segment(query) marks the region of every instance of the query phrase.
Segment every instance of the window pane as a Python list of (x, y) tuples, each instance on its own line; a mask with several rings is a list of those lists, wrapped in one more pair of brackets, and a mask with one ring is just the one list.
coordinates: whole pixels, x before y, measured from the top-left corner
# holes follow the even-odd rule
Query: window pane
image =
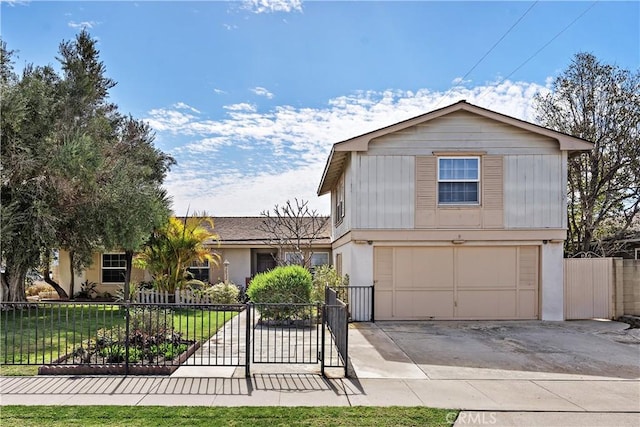
[(208, 268), (209, 266), (209, 261), (207, 260), (200, 262), (196, 260), (197, 261), (192, 261), (190, 267), (199, 268)]
[(291, 252), (286, 252), (285, 255), (285, 262), (288, 264), (294, 264), (298, 265), (302, 264), (304, 259), (302, 254), (301, 253)]
[(478, 182), (442, 182), (437, 185), (439, 185), (439, 203), (478, 203)]
[(125, 254), (103, 254), (103, 267), (108, 268), (126, 268), (126, 259)]
[(193, 276), (193, 279), (201, 281), (207, 283), (209, 282), (209, 271), (208, 267), (199, 268), (197, 267), (191, 267), (187, 269)]
[(329, 254), (325, 252), (321, 252), (319, 253), (313, 253), (311, 257), (311, 267), (314, 267), (328, 264), (329, 262)]
[(452, 180), (478, 180), (478, 159), (475, 158), (471, 159), (466, 158), (454, 159), (441, 158), (439, 161), (439, 180), (443, 181)]
[(121, 269), (102, 269), (102, 283), (124, 283), (125, 277), (125, 270)]
[(452, 170), (453, 168), (453, 164), (452, 159), (439, 159), (439, 179), (444, 180), (453, 178)]

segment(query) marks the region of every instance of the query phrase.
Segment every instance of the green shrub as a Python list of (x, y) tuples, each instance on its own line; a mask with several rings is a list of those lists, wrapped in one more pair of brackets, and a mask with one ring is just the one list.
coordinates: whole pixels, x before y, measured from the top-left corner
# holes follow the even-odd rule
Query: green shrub
[(81, 283), (81, 290), (74, 295), (75, 298), (86, 299), (93, 299), (97, 294), (97, 283), (88, 281), (90, 280), (86, 280)]
[(199, 280), (195, 279), (191, 279), (186, 282), (185, 286), (189, 289), (196, 290), (202, 290), (206, 288), (207, 284)]
[(208, 288), (203, 291), (203, 295), (208, 297), (213, 304), (236, 304), (238, 303), (240, 291), (236, 285), (232, 283), (227, 283), (221, 282)]
[(295, 265), (278, 267), (270, 271), (256, 275), (251, 282), (247, 291), (247, 294), (252, 302), (257, 303), (308, 303), (311, 301), (312, 277), (310, 272), (303, 267)]
[(316, 267), (313, 276), (313, 287), (311, 296), (311, 300), (315, 302), (324, 302), (325, 296), (325, 287), (348, 286), (349, 282), (349, 276), (340, 277), (335, 269), (333, 265), (321, 265), (323, 266)]

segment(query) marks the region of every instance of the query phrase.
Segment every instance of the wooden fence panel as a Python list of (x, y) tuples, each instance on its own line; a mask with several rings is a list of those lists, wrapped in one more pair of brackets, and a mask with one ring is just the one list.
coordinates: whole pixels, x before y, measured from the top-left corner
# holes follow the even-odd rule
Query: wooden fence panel
[(614, 288), (615, 284), (612, 258), (574, 258), (564, 260), (565, 309), (565, 316), (566, 320), (579, 319), (603, 318), (608, 319), (614, 317)]

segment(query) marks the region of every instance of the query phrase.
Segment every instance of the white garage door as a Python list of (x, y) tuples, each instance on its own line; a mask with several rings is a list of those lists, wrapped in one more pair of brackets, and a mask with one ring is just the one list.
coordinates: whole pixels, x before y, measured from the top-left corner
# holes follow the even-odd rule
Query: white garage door
[(375, 307), (375, 318), (382, 320), (443, 319), (538, 319), (538, 269), (539, 259), (537, 246), (453, 247), (376, 247), (374, 251)]

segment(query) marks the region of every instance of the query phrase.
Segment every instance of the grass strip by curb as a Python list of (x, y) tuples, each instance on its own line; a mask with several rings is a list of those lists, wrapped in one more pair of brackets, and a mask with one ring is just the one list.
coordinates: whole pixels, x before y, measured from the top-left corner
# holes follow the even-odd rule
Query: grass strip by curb
[(357, 426), (394, 427), (399, 426), (451, 426), (459, 411), (421, 407), (177, 407), (155, 406), (2, 406), (0, 410), (0, 423), (3, 427), (14, 426), (187, 426), (201, 425), (220, 426)]

